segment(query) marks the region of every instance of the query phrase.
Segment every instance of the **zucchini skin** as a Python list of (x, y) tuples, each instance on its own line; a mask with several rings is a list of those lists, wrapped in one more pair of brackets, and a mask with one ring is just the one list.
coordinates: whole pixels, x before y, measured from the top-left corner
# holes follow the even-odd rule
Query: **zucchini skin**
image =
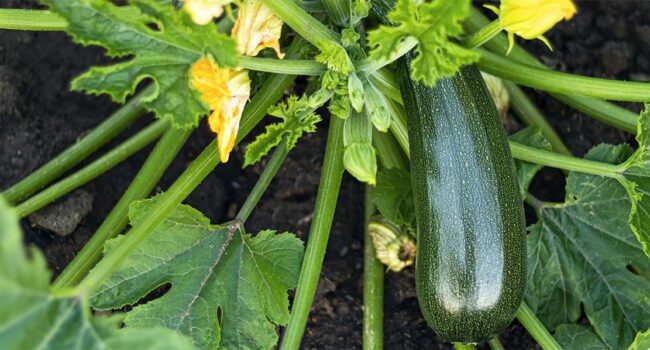
[(526, 283), (526, 241), (523, 205), (519, 192), (514, 165), (503, 127), (478, 70), (475, 66), (463, 67), (455, 77), (439, 80), (434, 89), (411, 81), (409, 73), (410, 57), (405, 57), (398, 65), (398, 76), (408, 120), (409, 141), (411, 154), (411, 175), (414, 191), (417, 223), (416, 288), (420, 308), (430, 327), (444, 339), (451, 342), (474, 343), (484, 341), (502, 332), (511, 322), (522, 301)]

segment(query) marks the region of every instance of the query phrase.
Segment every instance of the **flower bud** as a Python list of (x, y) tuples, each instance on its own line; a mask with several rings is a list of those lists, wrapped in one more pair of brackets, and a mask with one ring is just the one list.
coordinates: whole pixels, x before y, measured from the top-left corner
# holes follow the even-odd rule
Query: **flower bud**
[(345, 147), (343, 160), (346, 170), (358, 180), (374, 186), (376, 183), (376, 178), (377, 166), (375, 150), (370, 143), (362, 142), (355, 142)]

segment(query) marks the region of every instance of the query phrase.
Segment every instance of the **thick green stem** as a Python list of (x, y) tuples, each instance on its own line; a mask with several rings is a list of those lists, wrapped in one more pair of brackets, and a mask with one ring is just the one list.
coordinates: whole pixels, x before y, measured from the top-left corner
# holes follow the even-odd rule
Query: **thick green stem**
[(65, 30), (67, 23), (64, 19), (49, 11), (16, 9), (0, 9), (0, 29), (20, 30), (41, 31), (58, 31)]
[(153, 93), (153, 87), (149, 87), (135, 97), (128, 103), (119, 109), (97, 126), (86, 136), (31, 174), (12, 186), (1, 194), (9, 202), (14, 204), (37, 191), (55, 179), (63, 173), (78, 164), (89, 155), (108, 142), (138, 119), (144, 113), (144, 109), (141, 105), (142, 97)]
[[(79, 284), (80, 292), (88, 295), (101, 285), (104, 281), (157, 225), (175, 208), (212, 172), (219, 162), (217, 147), (211, 142), (188, 168), (160, 198), (146, 217), (129, 231), (122, 243), (105, 256), (96, 266)], [(279, 99), (294, 81), (295, 76), (272, 75), (264, 83), (251, 100), (244, 111), (237, 139), (237, 144), (259, 123), (270, 106)], [(291, 57), (295, 55), (300, 44), (300, 40), (296, 38), (288, 51), (287, 57)]]
[(343, 120), (335, 117), (331, 118), (325, 155), (313, 218), (295, 298), (293, 304), (289, 321), (282, 341), (281, 350), (297, 350), (300, 345), (307, 319), (313, 300), (324, 257), (335, 210), (344, 168), (343, 163)]
[(518, 320), (544, 350), (562, 350), (561, 346), (557, 342), (548, 331), (541, 322), (524, 301), (518, 310), (516, 316)]
[(548, 70), (543, 68), (539, 68), (524, 64), (494, 53), (479, 48), (474, 50), (482, 54), (478, 64), (479, 68), (488, 73), (519, 84), (552, 92), (564, 94), (574, 94), (612, 100), (640, 102), (650, 101), (650, 83), (610, 80), (583, 76)]
[(637, 115), (617, 105), (598, 99), (581, 96), (572, 96), (557, 94), (553, 94), (553, 97), (567, 105), (597, 120), (612, 126), (616, 128), (633, 134), (637, 134)]
[(264, 58), (241, 56), (239, 60), (241, 67), (251, 70), (273, 73), (281, 74), (298, 75), (317, 76), (321, 74), (327, 70), (327, 67), (323, 64), (313, 60), (299, 60)]
[(349, 19), (351, 7), (351, 0), (322, 0), (323, 5), (330, 18), (336, 25), (344, 27), (347, 23)]
[(265, 168), (255, 185), (236, 217), (242, 224), (244, 224), (254, 209), (276, 174), (289, 153), (289, 149), (285, 137), (274, 151)]
[(505, 350), (501, 342), (500, 341), (498, 336), (496, 336), (487, 341), (489, 346), (490, 346), (491, 350)]
[(538, 149), (511, 141), (509, 143), (513, 158), (538, 164), (557, 168), (570, 171), (575, 171), (595, 175), (617, 178), (621, 177), (619, 166), (565, 155)]
[(379, 350), (383, 349), (383, 330), (384, 284), (385, 266), (377, 259), (373, 241), (368, 232), (368, 225), (370, 218), (376, 211), (371, 199), (369, 186), (365, 186), (365, 193), (364, 200), (365, 204), (364, 227), (364, 260), (363, 283), (363, 350)]
[(499, 19), (496, 19), (480, 29), (467, 38), (463, 43), (465, 47), (469, 48), (473, 48), (480, 47), (502, 31), (502, 28)]
[(263, 3), (269, 7), (279, 18), (297, 32), (302, 37), (314, 45), (318, 47), (324, 39), (337, 42), (339, 35), (317, 20), (304, 10), (296, 3), (290, 0), (263, 0)]
[[(370, 218), (374, 213), (375, 209), (370, 196), (370, 188), (366, 185), (365, 190), (364, 262), (363, 289), (364, 306), (363, 311), (363, 346), (365, 350), (381, 350), (383, 346), (383, 306), (384, 286), (385, 266), (377, 259), (373, 242), (368, 232), (368, 225)], [(373, 130), (373, 143), (377, 150), (382, 167), (389, 168), (408, 169), (408, 161), (394, 137), (388, 133), (384, 133)]]
[(102, 174), (144, 147), (159, 137), (169, 126), (168, 120), (158, 120), (140, 132), (106, 154), (77, 172), (49, 187), (16, 207), (16, 211), (20, 217), (24, 217), (30, 214)]
[(99, 260), (103, 252), (105, 241), (118, 235), (128, 225), (128, 213), (129, 205), (133, 202), (145, 198), (154, 188), (191, 133), (192, 129), (183, 129), (169, 128), (157, 144), (126, 191), (112, 210), (90, 239), (54, 282), (52, 288), (58, 290), (76, 285)]
[[(590, 97), (568, 95), (564, 96), (557, 94), (550, 94), (579, 111), (598, 120), (615, 127), (620, 127), (624, 130), (631, 132), (636, 132), (635, 128), (637, 115), (613, 104), (602, 100)], [(466, 19), (464, 23), (465, 28), (469, 31), (477, 31), (489, 24), (490, 21), (476, 8), (470, 7), (470, 14)], [(520, 46), (515, 44), (513, 50), (507, 57), (526, 64), (548, 69), (544, 64)], [(490, 50), (501, 55), (506, 55), (509, 46), (509, 42), (505, 34), (499, 34), (483, 45)], [(626, 128), (622, 128), (623, 124)]]
[(474, 350), (476, 349), (475, 345), (471, 344), (465, 344), (457, 342), (455, 343), (454, 344), (454, 348), (457, 350)]
[(547, 122), (545, 118), (535, 105), (530, 100), (522, 90), (516, 85), (508, 81), (504, 81), (505, 86), (510, 96), (510, 105), (517, 116), (527, 125), (533, 125), (539, 127), (543, 135), (550, 143), (554, 151), (564, 154), (570, 155), (571, 153), (553, 127)]

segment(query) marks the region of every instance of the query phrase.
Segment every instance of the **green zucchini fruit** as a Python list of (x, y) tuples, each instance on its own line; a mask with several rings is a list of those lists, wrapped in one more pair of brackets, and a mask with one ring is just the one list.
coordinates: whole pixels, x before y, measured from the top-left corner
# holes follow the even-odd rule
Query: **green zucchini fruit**
[(500, 333), (509, 325), (522, 301), (526, 280), (526, 249), (523, 207), (516, 179), (515, 170), (503, 126), (478, 69), (474, 66), (463, 67), (455, 77), (438, 80), (434, 89), (410, 80), (409, 72), (410, 56), (398, 63), (398, 76), (407, 117), (411, 159), (411, 176), (414, 190), (417, 224), (416, 287), (420, 308), (429, 325), (443, 338), (452, 342), (474, 343), (484, 341)]

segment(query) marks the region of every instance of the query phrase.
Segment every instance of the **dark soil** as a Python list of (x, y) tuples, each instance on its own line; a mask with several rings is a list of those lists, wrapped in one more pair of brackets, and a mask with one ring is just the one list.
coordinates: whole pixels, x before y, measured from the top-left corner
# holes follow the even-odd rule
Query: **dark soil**
[[(88, 67), (108, 62), (100, 48), (84, 48), (74, 45), (65, 34), (0, 31), (0, 188), (4, 189), (30, 173), (69, 146), (118, 107), (106, 97), (94, 97), (68, 91), (69, 81)], [(524, 44), (554, 69), (598, 77), (650, 81), (650, 24), (650, 1), (578, 1), (579, 13), (571, 22), (558, 25), (548, 36), (555, 49), (552, 53), (538, 41)], [(361, 348), (363, 187), (346, 174), (344, 180), (319, 287), (303, 342), (304, 349), (354, 349)], [(253, 232), (266, 228), (294, 232), (306, 240), (318, 185), (326, 137), (326, 125), (322, 125), (317, 132), (302, 139), (292, 152), (246, 226)], [(51, 269), (57, 274), (63, 269), (102, 221), (127, 187), (149, 152), (150, 146), (82, 188), (91, 196), (92, 211), (86, 215), (72, 234), (62, 237), (23, 222), (27, 241), (36, 244), (44, 251)], [(418, 308), (413, 282), (413, 272), (411, 268), (400, 274), (388, 273), (386, 278), (385, 349), (428, 349), (449, 348), (426, 325)], [(228, 164), (220, 166), (186, 201), (216, 222), (222, 222), (234, 215), (260, 174), (262, 164), (241, 170), (242, 149), (238, 148)], [(576, 155), (581, 155), (600, 142), (618, 143), (632, 141), (632, 137), (571, 110), (550, 97), (528, 89), (529, 93)], [(203, 124), (190, 139), (164, 177), (156, 191), (166, 190), (173, 181), (213, 138)], [(544, 200), (562, 201), (564, 196), (564, 178), (558, 170), (544, 170), (533, 182), (532, 192)], [(507, 349), (537, 348), (535, 343), (517, 321), (500, 337)], [(143, 127), (152, 119), (148, 115), (97, 154), (100, 154)], [(34, 2), (10, 2), (7, 6), (30, 7)], [(639, 104), (624, 104), (636, 112), (641, 108)]]

